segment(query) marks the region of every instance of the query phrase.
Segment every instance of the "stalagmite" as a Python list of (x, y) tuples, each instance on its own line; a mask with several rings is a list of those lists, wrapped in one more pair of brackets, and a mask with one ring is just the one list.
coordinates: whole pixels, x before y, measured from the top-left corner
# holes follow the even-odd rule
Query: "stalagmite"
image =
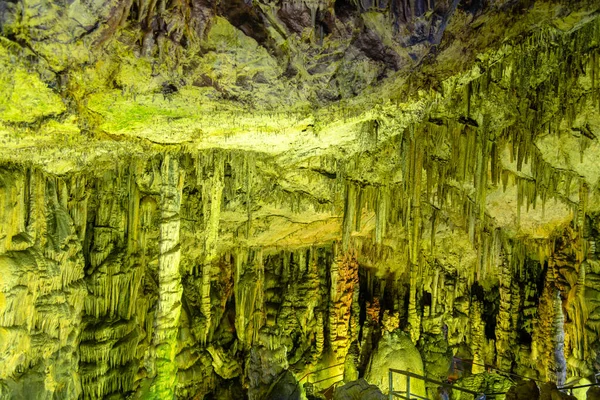
[(564, 384), (565, 376), (564, 334), (564, 318), (560, 293), (557, 289), (555, 283), (555, 267), (551, 264), (548, 271), (544, 287), (543, 300), (540, 304), (538, 320), (538, 327), (534, 341), (534, 359), (543, 364), (546, 379), (559, 385)]
[(333, 351), (338, 361), (342, 363), (348, 352), (351, 341), (352, 330), (350, 323), (352, 312), (352, 303), (358, 282), (358, 265), (355, 257), (351, 254), (339, 255), (331, 268), (331, 281), (329, 327), (330, 331), (330, 335), (329, 340)]
[(511, 353), (511, 344), (514, 339), (511, 334), (515, 328), (513, 325), (513, 316), (515, 312), (511, 310), (512, 303), (513, 287), (513, 283), (512, 270), (508, 262), (504, 262), (501, 266), (500, 279), (500, 307), (496, 324), (496, 344), (497, 360), (496, 365), (503, 370), (510, 370), (513, 357)]
[(471, 340), (471, 347), (473, 355), (473, 361), (471, 371), (474, 374), (485, 372), (485, 360), (484, 356), (485, 352), (485, 344), (484, 323), (481, 317), (483, 305), (478, 301), (474, 301), (471, 305), (471, 312), (470, 319), (471, 317), (470, 327), (472, 339)]

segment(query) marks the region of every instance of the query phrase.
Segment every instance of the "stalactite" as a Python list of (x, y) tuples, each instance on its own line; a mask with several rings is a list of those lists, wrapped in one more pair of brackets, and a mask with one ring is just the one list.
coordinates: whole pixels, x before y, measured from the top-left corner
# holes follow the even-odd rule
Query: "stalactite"
[[(25, 393), (35, 385), (42, 396), (51, 397), (78, 397), (82, 395), (77, 374), (63, 374), (62, 370), (67, 370), (77, 363), (79, 336), (85, 287), (82, 283), (84, 272), (83, 254), (72, 219), (67, 210), (64, 188), (50, 177), (33, 168), (25, 171), (1, 169), (0, 174), (0, 200), (2, 207), (0, 222), (3, 238), (0, 245), (4, 252), (0, 257), (0, 332), (2, 352), (0, 374), (0, 387), (7, 380), (12, 381), (13, 391)], [(24, 380), (15, 379), (31, 368), (37, 370), (36, 375)], [(10, 398), (12, 393), (3, 392)]]
[(344, 217), (342, 231), (342, 251), (347, 252), (350, 247), (351, 235), (354, 230), (355, 225), (355, 221), (357, 210), (356, 208), (357, 206), (356, 202), (357, 198), (357, 190), (356, 186), (352, 183), (348, 183), (346, 191), (346, 201), (344, 211)]
[(580, 179), (579, 200), (575, 218), (574, 219), (574, 224), (578, 231), (578, 236), (579, 242), (577, 247), (579, 251), (577, 252), (576, 257), (578, 263), (581, 263), (584, 259), (587, 253), (585, 237), (584, 232), (586, 215), (587, 211), (588, 195), (588, 189), (587, 185), (583, 179)]
[(254, 169), (254, 159), (251, 157), (245, 157), (246, 165), (246, 183), (245, 181), (246, 189), (246, 207), (247, 219), (246, 230), (245, 235), (247, 240), (250, 236), (252, 220), (252, 202), (253, 204), (252, 196), (252, 192)]
[[(99, 189), (98, 208), (94, 215), (95, 220), (91, 231), (92, 243), (89, 253), (90, 262), (87, 280), (88, 294), (85, 299), (84, 306), (85, 314), (90, 319), (82, 334), (83, 339), (80, 346), (82, 370), (82, 379), (85, 398), (93, 398), (97, 396), (105, 396), (118, 391), (127, 392), (133, 390), (133, 379), (138, 367), (130, 362), (138, 356), (135, 352), (138, 340), (135, 312), (142, 279), (142, 269), (131, 259), (126, 258), (127, 250), (121, 252), (123, 248), (127, 249), (125, 235), (130, 206), (136, 208), (137, 204), (128, 200), (124, 201), (126, 209), (121, 208), (121, 196), (126, 195), (129, 190), (121, 190), (122, 186), (130, 187), (123, 175), (116, 171), (99, 178), (97, 182)], [(117, 381), (117, 374), (122, 375), (122, 379)], [(128, 234), (133, 234), (131, 225)], [(127, 342), (126, 348), (121, 346)]]
[(264, 305), (263, 295), (264, 291), (264, 267), (262, 258), (262, 254), (258, 253), (251, 258), (247, 258), (238, 253), (236, 267), (234, 283), (234, 289), (236, 309), (236, 332), (242, 348), (249, 348), (254, 342), (258, 340), (260, 328), (264, 325), (264, 313), (263, 309)]
[(264, 289), (265, 273), (264, 269), (263, 256), (262, 252), (259, 252), (256, 257), (256, 265), (257, 285), (256, 292), (257, 294), (255, 302), (255, 309), (252, 318), (253, 328), (252, 330), (254, 334), (251, 342), (257, 342), (258, 340), (261, 327), (265, 325), (264, 294)]
[(389, 205), (389, 196), (387, 192), (387, 188), (379, 188), (377, 192), (376, 218), (375, 237), (375, 243), (382, 244), (384, 236), (385, 236), (387, 220), (387, 216)]
[(29, 177), (29, 195), (27, 232), (34, 242), (38, 240), (40, 247), (45, 247), (47, 238), (43, 235), (41, 233), (46, 231), (46, 225), (47, 221), (44, 215), (45, 206), (44, 204), (46, 196), (45, 193), (46, 189), (45, 180), (39, 171), (30, 169), (27, 173)]
[(200, 308), (204, 319), (204, 332), (201, 341), (204, 345), (209, 340), (208, 335), (212, 322), (210, 293), (211, 281), (211, 272), (212, 264), (217, 256), (217, 247), (219, 231), (219, 226), (222, 204), (222, 199), (224, 187), (224, 161), (220, 153), (214, 153), (211, 165), (212, 169), (212, 178), (209, 185), (203, 186), (204, 214), (206, 219), (204, 251), (204, 257), (202, 269), (202, 287), (201, 304)]
[(431, 302), (431, 306), (429, 316), (434, 316), (437, 314), (438, 294), (438, 289), (440, 285), (440, 273), (439, 269), (435, 269), (434, 277), (432, 285), (432, 291), (431, 295), (432, 297)]

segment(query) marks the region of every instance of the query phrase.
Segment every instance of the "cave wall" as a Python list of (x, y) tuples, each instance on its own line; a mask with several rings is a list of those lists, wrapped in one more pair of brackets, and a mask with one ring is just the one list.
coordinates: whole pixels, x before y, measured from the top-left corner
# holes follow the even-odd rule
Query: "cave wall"
[[(243, 241), (266, 229), (259, 220), (226, 216), (245, 202), (260, 202), (246, 193), (249, 178), (255, 194), (271, 188), (272, 182), (249, 168), (249, 155), (212, 151), (198, 155), (162, 153), (148, 160), (132, 160), (112, 170), (58, 177), (33, 168), (5, 167), (2, 172), (3, 230), (2, 282), (3, 394), (30, 398), (71, 397), (97, 398), (127, 395), (192, 398), (220, 390), (261, 398), (284, 370), (291, 369), (298, 376), (328, 366), (348, 377), (364, 374), (382, 335), (402, 329), (420, 351), (427, 374), (438, 379), (448, 376), (453, 354), (481, 365), (464, 366), (475, 373), (484, 371), (484, 363), (543, 380), (563, 382), (567, 376), (590, 376), (597, 369), (599, 340), (596, 325), (598, 264), (596, 246), (600, 219), (596, 211), (555, 231), (551, 238), (526, 240), (508, 237), (499, 227), (481, 234), (487, 241), (474, 244), (469, 227), (439, 222), (435, 238), (424, 234), (431, 226), (430, 216), (419, 240), (415, 262), (411, 257), (410, 237), (388, 238), (404, 234), (401, 203), (385, 197), (395, 194), (346, 182), (345, 198), (337, 199), (343, 212), (337, 227), (341, 239), (311, 245), (249, 246)], [(301, 203), (293, 192), (260, 201), (261, 208), (293, 203), (296, 214), (320, 204), (316, 201)], [(248, 204), (243, 214), (261, 211)], [(388, 240), (398, 243), (397, 248), (384, 244)], [(385, 220), (385, 228), (374, 226)]]
[[(317, 378), (352, 380), (373, 370), (372, 356), (380, 344), (413, 343), (427, 374), (440, 380), (448, 376), (454, 355), (474, 362), (464, 368), (478, 374), (489, 364), (530, 377), (562, 383), (571, 377), (589, 377), (598, 371), (600, 303), (597, 239), (600, 234), (598, 198), (600, 19), (590, 10), (578, 12), (557, 5), (504, 2), (372, 2), (339, 1), (322, 8), (314, 3), (285, 4), (267, 10), (264, 4), (160, 3), (168, 7), (156, 13), (148, 2), (123, 2), (88, 12), (79, 40), (54, 37), (71, 19), (47, 29), (33, 2), (21, 17), (15, 6), (3, 3), (2, 83), (15, 89), (2, 105), (0, 195), (0, 395), (18, 398), (144, 398), (263, 397), (287, 369), (300, 379), (310, 372), (332, 366)], [(533, 10), (519, 21), (526, 26), (539, 15), (553, 17), (522, 34), (485, 47), (506, 32), (512, 12), (497, 20), (482, 14), (487, 9)], [(475, 22), (463, 30), (459, 22), (447, 28), (455, 42), (436, 39), (451, 13)], [(80, 50), (88, 40), (106, 45), (101, 55)], [(249, 70), (226, 69), (232, 59)], [(351, 88), (368, 93), (347, 102), (337, 101), (357, 95)], [(455, 48), (467, 37), (474, 48)], [(188, 45), (206, 56), (184, 52)], [(438, 50), (438, 58), (420, 63)], [(384, 82), (396, 69), (402, 74)]]

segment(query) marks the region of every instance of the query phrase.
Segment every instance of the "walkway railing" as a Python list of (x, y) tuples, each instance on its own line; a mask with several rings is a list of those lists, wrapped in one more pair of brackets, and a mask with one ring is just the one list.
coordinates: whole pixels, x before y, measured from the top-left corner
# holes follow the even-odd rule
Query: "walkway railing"
[[(427, 400), (429, 399), (411, 392), (411, 378), (438, 385), (439, 386), (451, 389), (454, 391), (459, 391), (473, 395), (476, 398), (485, 394), (478, 392), (474, 391), (451, 384), (432, 379), (425, 376), (413, 373), (414, 372), (393, 369), (389, 369), (389, 400), (394, 400), (395, 397), (405, 399), (420, 399)], [(398, 374), (406, 376), (406, 391), (395, 391), (393, 385), (393, 374)], [(484, 397), (490, 397), (498, 395), (505, 394), (504, 392), (500, 393), (487, 393)]]
[[(344, 362), (339, 364), (333, 365), (317, 370), (309, 372), (302, 377), (298, 382), (301, 383), (305, 378), (307, 383), (313, 384), (317, 384), (336, 378), (343, 378), (344, 374), (343, 372), (326, 378), (314, 381), (310, 381), (310, 377), (321, 372), (335, 368), (344, 365)], [(344, 379), (339, 379), (336, 381), (331, 383), (332, 385)]]
[(588, 384), (583, 385), (571, 386), (566, 385), (558, 388), (558, 390), (565, 392), (565, 391), (569, 391), (569, 395), (573, 395), (573, 390), (575, 389), (588, 388), (595, 386), (600, 386), (600, 382), (597, 382)]
[[(411, 378), (434, 384), (446, 388), (470, 394), (477, 398), (487, 398), (506, 394), (506, 392), (490, 393), (485, 393), (477, 392), (451, 384), (428, 378), (428, 377), (408, 371), (393, 369), (389, 369), (389, 400), (394, 400), (395, 397), (405, 399), (420, 399), (427, 400), (429, 399), (411, 392)], [(393, 385), (393, 374), (398, 374), (406, 376), (406, 391), (395, 391)], [(558, 388), (557, 389), (563, 392), (569, 391), (569, 394), (573, 394), (573, 389), (589, 388), (595, 386), (600, 386), (600, 383), (598, 377), (596, 377), (597, 382), (583, 385), (571, 386), (566, 385)], [(525, 377), (505, 371), (502, 371), (495, 368), (489, 368), (496, 371), (500, 371), (510, 375), (516, 376), (525, 379), (529, 379), (543, 383), (543, 381)]]
[[(476, 363), (471, 360), (465, 360), (457, 357), (453, 357), (453, 363), (456, 370), (456, 361), (459, 361), (461, 363), (474, 365), (484, 367), (488, 371), (495, 371), (500, 374), (505, 375), (509, 377), (513, 377), (524, 380), (531, 380), (536, 382), (540, 384), (546, 383), (546, 381), (534, 378), (521, 375), (497, 368), (493, 366), (485, 364), (480, 364)], [(595, 383), (586, 384), (584, 385), (572, 386), (568, 384), (557, 388), (560, 391), (564, 392), (569, 391), (569, 394), (572, 395), (574, 389), (588, 388), (595, 386), (600, 386), (600, 373), (596, 373), (594, 376), (595, 380)]]
[(464, 368), (463, 370), (457, 368), (457, 364), (465, 364), (478, 366), (482, 367), (487, 371), (494, 371), (502, 375), (515, 378), (522, 379), (532, 380), (540, 383), (544, 383), (544, 381), (538, 379), (525, 376), (521, 375), (497, 368), (491, 365), (477, 363), (472, 360), (468, 360), (457, 357), (453, 357), (453, 370), (460, 371), (464, 372)]

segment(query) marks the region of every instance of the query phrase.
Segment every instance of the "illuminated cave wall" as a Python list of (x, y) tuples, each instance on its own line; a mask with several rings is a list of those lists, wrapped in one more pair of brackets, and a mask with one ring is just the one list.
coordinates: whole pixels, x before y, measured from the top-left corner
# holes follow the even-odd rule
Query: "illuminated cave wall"
[[(255, 114), (242, 107), (245, 81), (207, 75), (193, 84), (125, 80), (154, 69), (142, 52), (161, 58), (175, 52), (164, 35), (143, 35), (136, 59), (122, 39), (113, 59), (59, 74), (62, 86), (53, 88), (29, 78), (23, 64), (5, 62), (22, 40), (16, 31), (0, 44), (5, 69), (13, 75), (14, 97), (3, 108), (0, 190), (0, 398), (199, 398), (266, 398), (279, 381), (299, 379), (312, 371), (334, 366), (318, 378), (342, 374), (347, 382), (364, 375), (375, 383), (387, 366), (376, 363), (382, 353), (394, 350), (433, 378), (446, 379), (453, 355), (473, 361), (472, 373), (484, 372), (483, 363), (533, 378), (561, 383), (573, 377), (591, 377), (600, 367), (600, 265), (597, 246), (600, 234), (599, 180), (600, 132), (600, 18), (594, 13), (562, 16), (486, 51), (485, 36), (469, 69), (447, 73), (457, 62), (442, 56), (428, 65), (426, 56), (444, 30), (430, 20), (453, 12), (452, 2), (429, 14), (422, 1), (394, 11), (399, 31), (433, 23), (428, 44), (407, 40), (402, 58), (385, 46), (369, 52), (381, 39), (375, 5), (336, 2), (336, 21), (347, 23), (360, 8), (368, 23), (350, 50), (368, 71), (349, 78), (351, 60), (337, 61), (339, 68), (325, 77), (311, 69), (328, 63), (307, 59), (278, 65), (286, 79), (306, 75), (307, 88), (288, 92), (272, 70), (258, 90), (287, 92), (289, 101), (309, 101), (310, 110), (277, 108), (270, 93)], [(249, 36), (259, 57), (282, 48), (259, 23), (244, 26), (222, 2), (218, 15), (196, 15), (199, 30), (209, 30), (205, 51), (213, 57), (248, 57)], [(308, 9), (280, 8), (277, 18), (297, 33), (319, 19), (310, 47), (331, 37), (334, 22)], [(423, 67), (403, 81), (384, 81), (371, 97), (342, 101), (352, 87), (366, 91), (409, 59)], [(136, 12), (125, 17), (114, 8), (99, 39), (105, 40), (133, 17), (148, 25), (148, 3), (138, 2)], [(211, 91), (202, 113), (190, 107), (198, 86)], [(191, 25), (172, 23), (170, 33), (183, 42)], [(457, 12), (478, 12), (477, 2), (467, 2)], [(289, 41), (291, 50), (303, 50), (303, 41)], [(120, 63), (133, 71), (110, 70), (111, 63)], [(40, 68), (58, 68), (61, 61), (51, 60)], [(341, 84), (336, 88), (324, 85), (334, 76)], [(446, 75), (433, 79), (440, 67)]]
[[(3, 222), (2, 293), (3, 393), (76, 397), (97, 398), (112, 394), (146, 390), (164, 398), (166, 389), (186, 398), (224, 387), (228, 379), (258, 396), (287, 367), (302, 375), (305, 371), (348, 361), (363, 374), (382, 331), (405, 329), (421, 351), (427, 373), (439, 379), (447, 374), (452, 355), (552, 381), (562, 374), (589, 376), (596, 368), (600, 343), (596, 332), (599, 268), (595, 247), (600, 219), (597, 213), (586, 213), (579, 226), (567, 225), (548, 239), (523, 241), (506, 237), (500, 228), (489, 227), (474, 246), (469, 234), (469, 214), (460, 213), (473, 202), (454, 199), (462, 226), (454, 226), (450, 218), (438, 220), (435, 237), (430, 236), (431, 217), (424, 211), (420, 230), (415, 264), (411, 259), (410, 238), (398, 239), (405, 231), (404, 219), (414, 224), (414, 212), (407, 218), (399, 204), (392, 202), (394, 190), (345, 183), (343, 179), (321, 176), (330, 186), (331, 203), (321, 204), (307, 194), (285, 192), (248, 170), (249, 156), (214, 152), (198, 155), (160, 155), (148, 161), (137, 161), (97, 175), (50, 176), (32, 168), (4, 169), (2, 175)], [(243, 238), (259, 235), (267, 226), (309, 211), (335, 214), (336, 207), (344, 219), (305, 221), (289, 229), (298, 242), (292, 246), (246, 246)], [(318, 245), (301, 245), (307, 229), (313, 234), (344, 228), (347, 238)], [(567, 371), (555, 359), (558, 329), (563, 329)], [(239, 215), (279, 206), (286, 215), (267, 214), (249, 220)], [(360, 232), (383, 230), (381, 244)], [(351, 374), (351, 366), (337, 368)]]

